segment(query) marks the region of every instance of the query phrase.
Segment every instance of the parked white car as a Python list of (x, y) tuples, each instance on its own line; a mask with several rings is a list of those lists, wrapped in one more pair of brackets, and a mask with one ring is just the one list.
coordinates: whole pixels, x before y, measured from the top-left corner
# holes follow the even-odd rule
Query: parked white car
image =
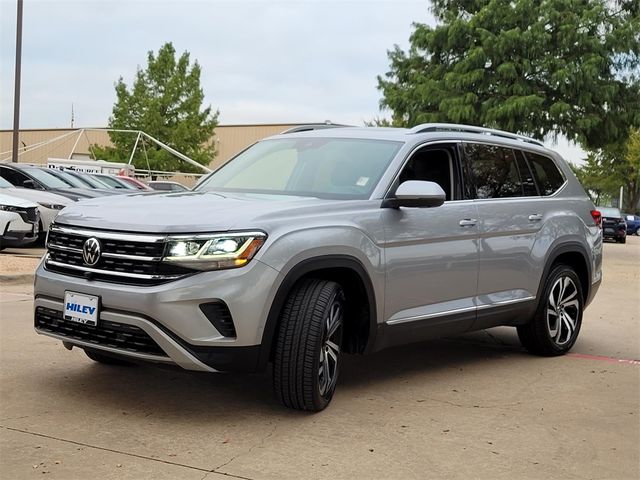
[(14, 246), (15, 247), (24, 246), (34, 242), (38, 239), (40, 217), (38, 209), (38, 205), (30, 201), (0, 193), (0, 250), (6, 247)]
[(5, 179), (0, 176), (0, 193), (23, 199), (28, 200), (37, 204), (40, 215), (40, 223), (39, 228), (41, 237), (46, 235), (52, 222), (62, 208), (75, 202), (64, 196), (49, 192), (40, 190), (15, 187)]

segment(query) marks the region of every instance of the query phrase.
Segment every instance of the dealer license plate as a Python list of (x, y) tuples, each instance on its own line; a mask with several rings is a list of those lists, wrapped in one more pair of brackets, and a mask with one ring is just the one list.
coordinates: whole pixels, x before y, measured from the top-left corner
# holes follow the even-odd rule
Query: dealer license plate
[(98, 321), (99, 309), (99, 296), (90, 295), (67, 291), (64, 298), (64, 318), (67, 320), (87, 325), (96, 326)]

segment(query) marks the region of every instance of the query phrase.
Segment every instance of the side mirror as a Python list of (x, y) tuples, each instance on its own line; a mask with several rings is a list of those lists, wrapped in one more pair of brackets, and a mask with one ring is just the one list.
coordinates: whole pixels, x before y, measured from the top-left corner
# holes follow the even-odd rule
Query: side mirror
[(31, 189), (35, 189), (37, 188), (34, 181), (31, 179), (27, 179), (22, 182), (22, 187), (25, 188)]
[(420, 207), (424, 208), (435, 207), (442, 205), (446, 199), (446, 195), (442, 188), (436, 182), (424, 181), (410, 180), (402, 183), (397, 189), (393, 197), (388, 198), (383, 201), (382, 206), (384, 208), (415, 207)]

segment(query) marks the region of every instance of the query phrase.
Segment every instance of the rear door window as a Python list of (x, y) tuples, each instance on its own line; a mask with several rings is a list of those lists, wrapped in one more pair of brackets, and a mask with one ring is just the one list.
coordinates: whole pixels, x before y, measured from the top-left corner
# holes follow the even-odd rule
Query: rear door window
[(519, 170), (513, 150), (509, 148), (487, 144), (465, 143), (464, 148), (465, 155), (470, 165), (474, 178), (476, 189), (476, 195), (478, 199), (518, 197), (525, 196)]
[(544, 196), (552, 195), (563, 185), (565, 181), (564, 177), (552, 159), (548, 157), (539, 154), (526, 151), (524, 154), (530, 166), (541, 194)]

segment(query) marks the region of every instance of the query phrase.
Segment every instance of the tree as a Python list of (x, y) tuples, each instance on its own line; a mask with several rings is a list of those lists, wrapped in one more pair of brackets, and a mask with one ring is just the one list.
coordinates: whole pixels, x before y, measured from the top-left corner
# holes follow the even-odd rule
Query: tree
[(590, 192), (595, 204), (601, 204), (618, 198), (620, 186), (623, 186), (623, 206), (620, 208), (626, 212), (637, 212), (640, 199), (640, 129), (633, 129), (630, 134), (628, 139), (623, 145), (613, 145), (590, 152), (584, 165), (578, 167), (574, 167), (574, 171), (585, 189)]
[(619, 1), (603, 0), (433, 0), (431, 6), (439, 25), (414, 24), (409, 50), (405, 52), (397, 46), (389, 52), (390, 72), (378, 78), (378, 87), (382, 92), (381, 108), (391, 110), (393, 125), (412, 125), (428, 122), (451, 122), (488, 126), (526, 134), (540, 139), (560, 133), (586, 147), (598, 148), (625, 138), (631, 125), (640, 125), (640, 3), (636, 0)]
[[(218, 112), (212, 112), (211, 106), (202, 108), (204, 94), (200, 84), (201, 69), (197, 61), (190, 65), (188, 52), (184, 52), (176, 61), (176, 53), (172, 43), (166, 43), (159, 50), (156, 57), (152, 51), (148, 52), (146, 69), (138, 68), (133, 85), (130, 90), (121, 76), (115, 86), (116, 100), (109, 122), (109, 128), (141, 130), (205, 166), (215, 157), (215, 148), (211, 142), (217, 122)], [(201, 171), (187, 164), (156, 145), (146, 142), (135, 151), (134, 166), (147, 169), (147, 157), (150, 169), (168, 171)], [(118, 161), (128, 161), (136, 140), (136, 134), (109, 132), (114, 147), (104, 148), (93, 146), (93, 152), (99, 158)]]

